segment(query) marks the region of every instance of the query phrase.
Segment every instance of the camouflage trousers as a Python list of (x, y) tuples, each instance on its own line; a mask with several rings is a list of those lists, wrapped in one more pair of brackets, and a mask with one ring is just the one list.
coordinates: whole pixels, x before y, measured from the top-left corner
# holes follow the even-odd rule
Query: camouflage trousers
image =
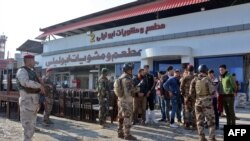
[(196, 127), (196, 123), (195, 110), (195, 100), (188, 96), (185, 96), (184, 99), (184, 123), (186, 127), (189, 127), (191, 125), (194, 127)]
[(39, 109), (39, 95), (37, 94), (28, 94), (25, 92), (21, 90), (20, 93), (19, 101), (20, 111), (20, 117), (22, 126), (24, 130), (24, 141), (31, 141), (34, 134), (34, 132), (36, 124), (37, 117), (37, 113)]
[(118, 135), (122, 134), (126, 137), (130, 135), (130, 129), (132, 125), (132, 121), (133, 107), (133, 102), (131, 101), (132, 102), (122, 101), (118, 100)]
[(99, 105), (100, 106), (99, 113), (99, 119), (100, 125), (102, 125), (106, 123), (106, 118), (108, 114), (109, 110), (108, 101), (107, 103), (107, 98), (103, 97), (98, 97)]
[(53, 98), (51, 97), (47, 97), (46, 95), (44, 103), (44, 121), (49, 121), (49, 117), (51, 113), (53, 106)]
[(215, 138), (215, 117), (212, 103), (212, 99), (211, 96), (205, 96), (207, 97), (198, 98), (196, 99), (195, 108), (196, 117), (197, 123), (198, 135), (199, 133), (200, 138), (204, 138), (205, 137), (204, 130), (204, 121), (206, 117), (208, 125), (209, 131), (209, 139), (212, 140)]
[(146, 107), (147, 97), (143, 96), (141, 97), (134, 97), (133, 100), (133, 118), (134, 122), (138, 120), (138, 115), (140, 114), (143, 116), (141, 116), (143, 121), (147, 120), (146, 119)]

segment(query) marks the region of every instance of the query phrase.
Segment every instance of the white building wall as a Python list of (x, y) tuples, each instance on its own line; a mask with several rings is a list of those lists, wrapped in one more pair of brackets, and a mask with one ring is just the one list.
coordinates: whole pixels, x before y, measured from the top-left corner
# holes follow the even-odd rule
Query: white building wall
[[(132, 27), (146, 27), (155, 24), (153, 23), (161, 24), (165, 24), (166, 28), (164, 29), (151, 31), (147, 34), (134, 34), (125, 37), (117, 36), (112, 39), (108, 39), (98, 42), (90, 43), (90, 36), (83, 34), (78, 35), (59, 39), (44, 43), (44, 52), (49, 52), (59, 50), (69, 49), (79, 47), (85, 47), (85, 46), (101, 44), (106, 43), (110, 43), (120, 41), (124, 41), (134, 39), (140, 39), (140, 38), (156, 36), (190, 31), (220, 27), (235, 25), (244, 24), (250, 23), (250, 15), (249, 17), (250, 9), (250, 4), (245, 4), (223, 8), (212, 10), (198, 12), (184, 15), (176, 16), (168, 18), (156, 20), (135, 24), (119, 27), (97, 31), (92, 32), (97, 36), (100, 36), (101, 34), (106, 32), (109, 33), (121, 29), (128, 29)], [(197, 44), (197, 46), (203, 45), (203, 43), (199, 42)], [(199, 49), (196, 53), (194, 54), (200, 53)]]
[[(96, 50), (100, 54), (105, 53), (106, 55), (109, 51), (112, 55), (115, 52), (121, 53), (121, 51), (125, 51), (129, 48), (137, 51), (141, 49), (144, 50), (148, 48), (158, 47), (162, 49), (155, 50), (154, 54), (157, 54), (157, 50), (160, 56), (162, 54), (162, 50), (167, 49), (165, 56), (174, 54), (171, 52), (176, 50), (175, 49), (171, 50), (171, 47), (176, 48), (180, 47), (181, 48), (191, 48), (191, 56), (185, 56), (181, 59), (185, 64), (189, 58), (191, 63), (192, 63), (194, 57), (214, 56), (223, 55), (241, 54), (250, 53), (250, 30), (247, 31), (232, 32), (226, 33), (213, 35), (201, 36), (194, 37), (169, 40), (153, 42), (138, 44), (123, 46), (108, 48), (99, 49), (68, 53), (61, 54), (50, 56), (43, 56), (42, 62), (43, 64), (43, 68), (50, 67), (59, 67), (80, 66), (98, 64), (106, 64), (126, 62), (132, 61), (141, 61), (141, 56), (129, 57), (119, 58), (112, 61), (98, 60), (91, 61), (91, 63), (78, 63), (80, 62), (72, 63), (68, 63), (61, 65), (60, 64), (56, 65), (46, 66), (46, 62), (52, 61), (54, 57), (56, 60), (60, 56), (66, 59), (68, 55), (79, 54), (82, 56), (84, 56), (91, 54), (93, 57)], [(141, 65), (151, 62), (148, 60), (143, 60)]]

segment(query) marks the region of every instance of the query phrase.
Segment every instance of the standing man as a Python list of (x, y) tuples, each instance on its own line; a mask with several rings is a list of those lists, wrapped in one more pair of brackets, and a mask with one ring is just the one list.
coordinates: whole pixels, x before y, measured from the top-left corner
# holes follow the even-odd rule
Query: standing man
[(24, 58), (24, 62), (25, 66), (21, 67), (18, 71), (16, 75), (17, 77), (17, 86), (20, 94), (19, 101), (20, 111), (20, 115), (22, 126), (24, 130), (24, 141), (31, 141), (34, 134), (35, 126), (36, 125), (37, 113), (39, 109), (39, 95), (40, 91), (43, 95), (45, 92), (45, 90), (38, 78), (35, 71), (34, 70), (35, 63), (34, 56), (32, 55), (25, 55)]
[(134, 67), (135, 66), (131, 63), (125, 63), (123, 66), (123, 74), (115, 81), (114, 86), (114, 91), (115, 93), (118, 97), (118, 137), (127, 140), (136, 140), (136, 138), (130, 134), (130, 129), (132, 125), (133, 107), (133, 98), (137, 92), (138, 93), (140, 91), (138, 87), (134, 87), (133, 81), (132, 78), (132, 71)]
[(169, 113), (171, 109), (170, 104), (170, 97), (168, 91), (165, 90), (163, 86), (166, 81), (170, 78), (174, 76), (174, 70), (173, 66), (169, 66), (166, 71), (166, 74), (163, 75), (160, 80), (161, 84), (160, 83), (161, 97), (161, 108), (163, 119), (162, 121), (164, 121), (165, 118), (167, 122), (168, 125), (170, 122), (170, 115)]
[[(184, 119), (184, 125), (186, 129), (190, 129), (191, 124), (193, 129), (196, 129), (196, 125), (195, 108), (195, 97), (191, 97), (191, 95), (189, 95), (189, 91), (191, 82), (194, 78), (194, 72), (193, 74), (194, 68), (192, 65), (188, 65), (187, 70), (188, 72), (185, 77), (184, 75), (183, 78), (181, 80), (180, 89), (182, 97), (183, 95), (184, 101)], [(192, 96), (194, 96), (193, 94)]]
[(216, 91), (215, 90), (213, 96), (212, 94), (213, 105), (215, 117), (215, 121), (216, 129), (219, 129), (219, 116), (217, 102), (218, 104), (218, 100), (217, 96), (218, 98), (218, 93), (217, 89), (218, 89), (219, 80), (214, 76), (214, 72), (213, 70), (209, 70), (208, 72), (208, 76), (211, 80), (214, 87), (215, 87)]
[(200, 137), (200, 141), (207, 141), (206, 137), (205, 139), (204, 128), (204, 119), (206, 118), (208, 122), (209, 132), (209, 141), (216, 141), (215, 136), (215, 117), (213, 109), (212, 100), (211, 96), (215, 90), (210, 79), (209, 79), (207, 75), (208, 69), (206, 65), (200, 65), (198, 68), (199, 75), (191, 81), (190, 90), (189, 94), (190, 92), (191, 97), (196, 97), (195, 108), (195, 109), (197, 124), (198, 133)]
[(138, 86), (140, 87), (140, 92), (136, 94), (133, 100), (133, 124), (135, 124), (139, 121), (138, 120), (139, 111), (141, 111), (142, 122), (140, 123), (144, 124), (145, 122), (146, 105), (147, 98), (146, 95), (146, 89), (145, 85), (143, 81), (144, 75), (144, 69), (140, 69), (138, 73), (138, 75), (133, 78), (133, 82), (135, 87)]
[(227, 70), (226, 65), (225, 66), (224, 64), (219, 67), (219, 71), (221, 75), (222, 79), (223, 93), (223, 105), (226, 115), (227, 121), (227, 125), (235, 125), (235, 119), (234, 102), (234, 95), (236, 92), (236, 85), (234, 80), (232, 76)]
[(146, 109), (150, 108), (150, 111), (147, 110), (146, 113), (146, 119), (145, 123), (148, 123), (151, 118), (152, 120), (152, 122), (157, 123), (156, 119), (155, 118), (154, 105), (155, 107), (155, 93), (153, 92), (155, 89), (155, 85), (154, 76), (149, 73), (149, 65), (144, 65), (144, 70), (145, 74), (143, 82), (144, 80), (146, 89), (147, 102), (146, 107), (147, 107)]
[(51, 113), (53, 105), (53, 90), (54, 88), (53, 83), (54, 85), (52, 78), (52, 70), (51, 68), (47, 68), (46, 70), (46, 74), (47, 75), (43, 76), (42, 80), (45, 87), (45, 92), (43, 104), (44, 104), (44, 124), (48, 126), (49, 124), (53, 124), (53, 123), (50, 119), (49, 117)]
[(232, 75), (236, 85), (236, 89), (234, 103), (235, 119), (238, 120), (239, 120), (241, 119), (237, 117), (236, 114), (236, 107), (238, 104), (238, 93), (240, 90), (241, 89), (240, 84), (236, 77), (236, 75), (234, 72)]
[(104, 128), (106, 125), (107, 127), (106, 122), (106, 117), (108, 113), (109, 108), (108, 105), (108, 98), (110, 93), (109, 80), (107, 79), (108, 71), (110, 71), (106, 68), (102, 68), (101, 73), (102, 73), (98, 80), (98, 99), (100, 107), (99, 112), (99, 119), (100, 125)]
[(167, 91), (168, 91), (172, 105), (171, 118), (170, 123), (170, 127), (175, 128), (179, 127), (175, 124), (175, 115), (176, 113), (179, 121), (180, 116), (179, 118), (180, 115), (177, 114), (177, 112), (179, 104), (178, 104), (180, 97), (180, 93), (179, 80), (178, 78), (179, 72), (175, 71), (174, 73), (174, 77), (168, 79), (163, 85), (164, 89)]

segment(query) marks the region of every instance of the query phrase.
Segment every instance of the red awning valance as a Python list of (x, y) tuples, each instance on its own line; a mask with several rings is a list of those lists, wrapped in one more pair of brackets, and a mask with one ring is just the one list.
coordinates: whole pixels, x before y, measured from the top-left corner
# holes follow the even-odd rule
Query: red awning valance
[(95, 25), (109, 22), (124, 19), (131, 17), (147, 14), (165, 10), (177, 8), (195, 4), (206, 2), (210, 1), (208, 0), (161, 0), (159, 1), (153, 2), (145, 4), (122, 10), (107, 14), (91, 18), (91, 19), (84, 20), (74, 23), (56, 28), (46, 31), (44, 33), (37, 37), (37, 39), (41, 39), (49, 35), (54, 35), (65, 32), (75, 30), (77, 29)]

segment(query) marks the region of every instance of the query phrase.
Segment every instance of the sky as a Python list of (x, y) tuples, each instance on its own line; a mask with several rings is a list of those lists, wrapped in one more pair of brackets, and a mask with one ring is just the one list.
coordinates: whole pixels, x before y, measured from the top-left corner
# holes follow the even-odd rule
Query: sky
[(0, 35), (4, 34), (8, 37), (6, 44), (6, 54), (8, 51), (10, 52), (9, 57), (14, 57), (14, 54), (17, 52), (16, 49), (23, 44), (26, 40), (30, 39), (34, 40), (36, 37), (42, 33), (39, 29), (54, 25), (63, 22), (73, 19), (96, 12), (127, 3), (131, 2), (136, 0), (0, 0)]

